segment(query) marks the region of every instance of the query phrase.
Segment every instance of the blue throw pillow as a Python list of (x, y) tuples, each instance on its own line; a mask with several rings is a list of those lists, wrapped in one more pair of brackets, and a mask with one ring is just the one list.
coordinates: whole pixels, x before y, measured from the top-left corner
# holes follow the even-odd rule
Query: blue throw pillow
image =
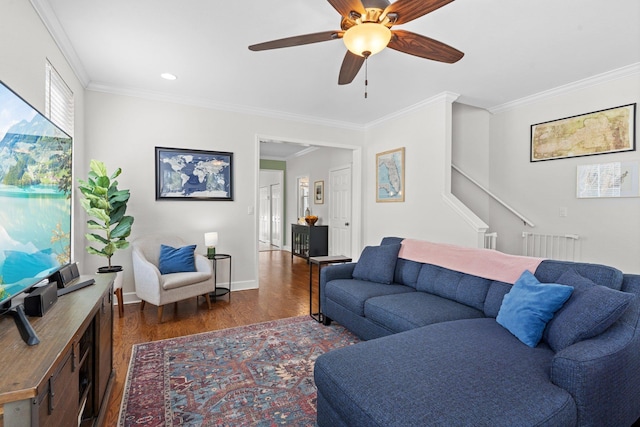
[(540, 283), (536, 277), (529, 271), (525, 271), (516, 282), (505, 296), (499, 311), (496, 321), (508, 330), (522, 342), (530, 347), (535, 347), (541, 339), (546, 325), (553, 316), (555, 312), (561, 308), (573, 291), (573, 287), (554, 283)]
[(634, 295), (598, 285), (589, 279), (582, 276), (573, 269), (569, 269), (557, 279), (558, 283), (574, 287), (574, 293), (548, 324), (544, 332), (544, 339), (553, 350), (557, 352), (577, 342), (594, 337), (602, 333), (620, 318), (634, 298)]
[(352, 276), (357, 279), (370, 281), (379, 283), (388, 284), (392, 283), (394, 278), (396, 263), (401, 244), (386, 244), (379, 246), (369, 246), (365, 247), (354, 269)]
[(178, 248), (174, 248), (166, 245), (161, 245), (159, 261), (159, 269), (161, 274), (166, 274), (182, 272), (196, 272), (194, 251), (197, 245), (190, 245)]

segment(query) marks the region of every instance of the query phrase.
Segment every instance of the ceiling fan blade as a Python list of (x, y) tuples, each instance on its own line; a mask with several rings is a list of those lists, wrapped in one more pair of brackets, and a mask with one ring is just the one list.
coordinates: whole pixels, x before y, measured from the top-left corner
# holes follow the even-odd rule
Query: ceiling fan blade
[(431, 12), (453, 1), (454, 0), (397, 0), (397, 1), (389, 5), (385, 10), (384, 14), (387, 15), (391, 13), (397, 14), (397, 18), (393, 24), (398, 25), (406, 23)]
[(341, 16), (345, 17), (349, 17), (351, 11), (354, 11), (361, 15), (365, 15), (365, 9), (361, 1), (362, 0), (327, 0)]
[(455, 63), (463, 57), (464, 53), (450, 46), (436, 40), (404, 30), (393, 30), (391, 39), (388, 45), (389, 48), (412, 55), (428, 59), (446, 63)]
[(253, 51), (258, 51), (281, 48), (308, 44), (333, 40), (341, 38), (341, 31), (326, 31), (317, 33), (296, 36), (270, 41), (249, 46), (249, 49)]
[(342, 64), (339, 75), (338, 84), (343, 85), (351, 83), (361, 68), (365, 60), (365, 58), (347, 51)]

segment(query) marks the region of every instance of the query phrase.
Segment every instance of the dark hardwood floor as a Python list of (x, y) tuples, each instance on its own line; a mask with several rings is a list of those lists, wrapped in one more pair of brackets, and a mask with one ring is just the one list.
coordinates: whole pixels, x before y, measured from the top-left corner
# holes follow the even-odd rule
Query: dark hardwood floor
[[(114, 308), (114, 367), (116, 375), (104, 426), (116, 426), (133, 344), (216, 330), (272, 320), (309, 314), (309, 267), (305, 260), (297, 257), (292, 261), (290, 251), (266, 251), (259, 253), (260, 289), (231, 292), (231, 302), (225, 295), (212, 304), (212, 309), (208, 310), (204, 298), (186, 300), (168, 306), (164, 309), (163, 322), (158, 323), (156, 307), (148, 303), (142, 312), (139, 304), (125, 304), (124, 315), (121, 319)], [(317, 283), (317, 274), (314, 268), (314, 282)]]

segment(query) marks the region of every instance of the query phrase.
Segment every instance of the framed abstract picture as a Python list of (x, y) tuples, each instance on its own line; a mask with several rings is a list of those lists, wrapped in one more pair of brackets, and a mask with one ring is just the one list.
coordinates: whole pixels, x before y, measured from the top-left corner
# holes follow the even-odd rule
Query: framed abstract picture
[(530, 162), (594, 155), (635, 150), (635, 133), (636, 103), (551, 121), (531, 125)]
[(404, 202), (405, 191), (405, 177), (404, 173), (405, 165), (405, 147), (395, 149), (376, 154), (376, 202)]
[(324, 181), (315, 181), (314, 184), (314, 204), (323, 204), (324, 202)]
[(156, 200), (206, 200), (233, 201), (233, 153), (227, 152), (155, 147), (156, 183)]

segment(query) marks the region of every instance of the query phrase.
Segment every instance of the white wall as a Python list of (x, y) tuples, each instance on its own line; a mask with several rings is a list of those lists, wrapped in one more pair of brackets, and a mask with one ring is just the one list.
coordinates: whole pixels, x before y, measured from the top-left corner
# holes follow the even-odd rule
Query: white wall
[[(486, 110), (454, 102), (453, 107), (452, 152), (452, 163), (459, 168), (466, 174), (485, 187), (489, 189), (489, 181), (490, 159), (489, 155), (490, 139), (490, 113)], [(453, 194), (461, 198), (464, 203), (485, 222), (491, 226), (490, 219), (490, 198), (473, 183), (458, 172), (453, 170), (451, 184)]]
[[(593, 164), (620, 161), (640, 160), (638, 151), (529, 163), (530, 125), (640, 101), (640, 75), (636, 74), (628, 77), (577, 89), (533, 102), (491, 116), (490, 185), (492, 190), (535, 223), (536, 228), (527, 227), (503, 208), (492, 203), (490, 213), (491, 228), (498, 231), (498, 249), (508, 252), (520, 253), (521, 231), (530, 231), (538, 233), (561, 234), (579, 234), (583, 261), (609, 264), (629, 273), (640, 273), (640, 198), (624, 198), (576, 199), (576, 170), (578, 165)], [(560, 208), (567, 208), (568, 217), (560, 217)]]
[[(395, 236), (474, 246), (478, 244), (478, 227), (483, 224), (462, 206), (449, 194), (450, 184), (452, 109), (453, 97), (443, 94), (411, 112), (388, 120), (368, 130), (364, 163), (363, 195), (364, 231), (364, 245), (377, 245), (384, 236)], [(376, 203), (376, 154), (405, 146), (405, 203)], [(466, 219), (459, 214), (467, 214)]]
[[(323, 141), (334, 144), (350, 145), (361, 144), (362, 132), (339, 128), (334, 128), (216, 110), (126, 96), (87, 91), (86, 96), (87, 121), (86, 125), (87, 159), (95, 158), (104, 161), (110, 171), (121, 166), (120, 188), (130, 188), (131, 196), (128, 213), (135, 217), (131, 238), (151, 233), (164, 233), (181, 235), (188, 243), (198, 244), (198, 251), (204, 253), (203, 233), (207, 231), (219, 231), (218, 252), (231, 254), (233, 258), (233, 289), (247, 289), (257, 287), (257, 203), (259, 180), (259, 152), (258, 135), (269, 135), (292, 141)], [(155, 171), (154, 146), (226, 151), (234, 152), (234, 201), (155, 201)], [(124, 292), (127, 300), (134, 298), (130, 256), (130, 249), (115, 254), (114, 262), (125, 266), (125, 279)], [(92, 258), (87, 262), (98, 266), (100, 261)], [(287, 177), (295, 176), (287, 171)]]
[[(75, 128), (73, 139), (74, 180), (87, 174), (84, 165), (84, 91), (80, 82), (76, 77), (29, 1), (1, 1), (0, 6), (0, 15), (2, 23), (0, 27), (0, 79), (39, 111), (44, 112), (45, 94), (45, 64), (48, 59), (74, 93), (75, 113)], [(73, 210), (74, 219), (72, 230), (72, 259), (79, 262), (82, 269), (85, 256), (84, 223), (84, 213), (79, 204), (74, 201)]]
[[(329, 193), (329, 169), (352, 164), (352, 149), (346, 149), (327, 147), (321, 147), (314, 151), (302, 156), (292, 158), (287, 160), (287, 216), (289, 224), (286, 224), (286, 231), (290, 233), (290, 224), (295, 222), (297, 217), (297, 177), (304, 176), (309, 176), (309, 206), (312, 214), (319, 217), (317, 225), (328, 225), (329, 217), (329, 207), (327, 197)], [(317, 181), (324, 181), (325, 200), (324, 204), (316, 204), (314, 201), (314, 183)]]

